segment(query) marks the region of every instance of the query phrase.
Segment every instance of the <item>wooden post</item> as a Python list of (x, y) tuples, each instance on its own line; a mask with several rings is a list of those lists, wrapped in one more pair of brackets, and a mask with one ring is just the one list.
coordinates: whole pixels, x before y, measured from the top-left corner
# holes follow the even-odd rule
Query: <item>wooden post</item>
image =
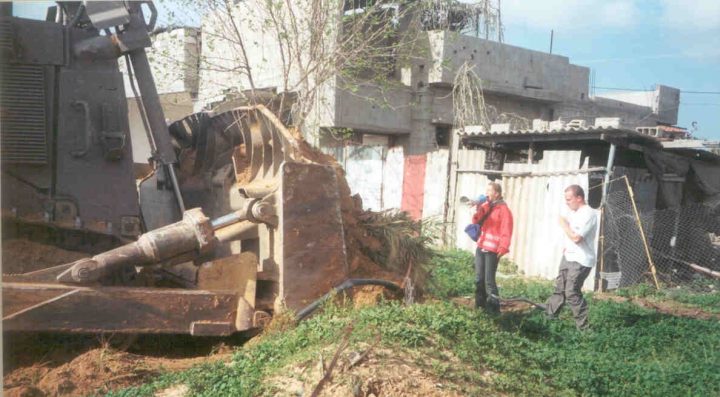
[(534, 143), (530, 143), (529, 145), (528, 152), (527, 160), (527, 164), (532, 164), (535, 150), (534, 151), (535, 147)]
[(639, 213), (635, 203), (633, 190), (626, 175), (624, 176), (625, 182), (628, 189), (636, 220), (639, 228), (643, 243), (646, 254), (649, 262), (649, 266), (657, 289), (659, 290), (659, 282), (658, 282), (656, 269), (653, 261), (651, 255), (647, 241), (642, 224), (640, 220)]

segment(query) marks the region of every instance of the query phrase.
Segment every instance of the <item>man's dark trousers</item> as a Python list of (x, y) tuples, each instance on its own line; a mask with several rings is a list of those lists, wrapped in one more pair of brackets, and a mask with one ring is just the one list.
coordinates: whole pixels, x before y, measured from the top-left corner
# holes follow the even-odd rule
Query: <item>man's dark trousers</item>
[(577, 328), (581, 330), (588, 328), (588, 306), (586, 301), (583, 296), (581, 289), (584, 282), (590, 273), (591, 268), (583, 266), (577, 262), (567, 261), (563, 255), (557, 279), (554, 294), (547, 300), (547, 311), (548, 315), (555, 317), (559, 312), (564, 304), (568, 303), (574, 315)]

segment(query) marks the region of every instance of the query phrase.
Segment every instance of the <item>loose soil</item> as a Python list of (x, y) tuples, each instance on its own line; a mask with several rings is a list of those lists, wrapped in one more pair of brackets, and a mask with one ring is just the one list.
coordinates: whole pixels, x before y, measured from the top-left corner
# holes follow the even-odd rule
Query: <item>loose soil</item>
[[(356, 349), (342, 352), (336, 365), (332, 370), (330, 378), (326, 380), (320, 390), (319, 396), (440, 396), (447, 397), (465, 395), (456, 390), (457, 384), (448, 384), (432, 373), (429, 362), (424, 358), (405, 351), (373, 348), (366, 344)], [(321, 357), (281, 370), (284, 375), (267, 379), (267, 386), (274, 396), (287, 396), (310, 395), (315, 390), (328, 369), (335, 352), (328, 349)], [(463, 365), (456, 358), (448, 357), (448, 361), (452, 361), (454, 365)], [(359, 357), (363, 358), (353, 365)]]
[(6, 396), (69, 396), (86, 395), (96, 392), (101, 394), (111, 390), (144, 383), (162, 372), (183, 370), (207, 361), (230, 361), (233, 347), (242, 345), (247, 339), (243, 337), (223, 338), (192, 338), (188, 336), (167, 335), (161, 336), (147, 335), (134, 338), (127, 351), (116, 350), (114, 346), (128, 344), (123, 336), (103, 338), (97, 336), (44, 334), (5, 334), (3, 343), (6, 348), (4, 360), (5, 372), (3, 381)]
[(65, 250), (57, 247), (23, 239), (11, 239), (2, 241), (2, 274), (17, 274), (31, 272), (37, 270), (78, 260), (88, 256), (86, 253)]

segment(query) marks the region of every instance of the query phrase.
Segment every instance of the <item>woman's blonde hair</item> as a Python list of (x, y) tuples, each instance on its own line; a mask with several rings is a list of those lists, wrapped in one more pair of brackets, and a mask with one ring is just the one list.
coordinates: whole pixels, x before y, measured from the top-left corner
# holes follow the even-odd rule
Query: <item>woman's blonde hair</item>
[(497, 192), (502, 198), (502, 187), (499, 183), (493, 182), (488, 183), (488, 185), (492, 187), (495, 192)]

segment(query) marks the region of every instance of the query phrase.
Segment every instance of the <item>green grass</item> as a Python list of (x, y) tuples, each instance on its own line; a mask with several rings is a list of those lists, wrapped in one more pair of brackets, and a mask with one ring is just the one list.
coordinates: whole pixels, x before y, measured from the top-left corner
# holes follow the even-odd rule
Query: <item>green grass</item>
[[(466, 251), (456, 250), (436, 252), (429, 266), (430, 273), (429, 294), (439, 298), (447, 298), (473, 295), (475, 290), (474, 279), (474, 256)], [(505, 297), (513, 297), (522, 296), (539, 302), (545, 300), (552, 292), (552, 282), (547, 280), (532, 279), (517, 277), (499, 277), (497, 280), (500, 296)], [(512, 274), (517, 273), (517, 266), (509, 260), (502, 259), (498, 271), (499, 273)]]
[[(286, 371), (287, 367), (299, 363), (316, 361), (319, 351), (334, 350), (348, 326), (352, 324), (351, 345), (372, 343), (379, 333), (382, 347), (415, 352), (425, 368), (463, 395), (505, 394), (523, 396), (701, 396), (720, 395), (720, 322), (676, 317), (660, 314), (629, 303), (590, 300), (591, 333), (576, 332), (570, 313), (566, 309), (558, 321), (549, 321), (539, 312), (513, 312), (494, 317), (448, 301), (448, 297), (472, 294), (472, 262), (467, 263), (468, 255), (457, 252), (440, 253), (434, 260), (432, 291), (440, 298), (409, 306), (394, 302), (358, 309), (342, 305), (329, 305), (316, 315), (286, 332), (277, 332), (265, 336), (259, 342), (238, 350), (229, 366), (221, 363), (207, 364), (179, 373), (165, 374), (150, 384), (111, 393), (112, 396), (151, 396), (157, 389), (184, 382), (195, 396), (241, 396), (270, 395), (274, 392), (262, 380)], [(519, 295), (540, 301), (551, 293), (549, 282), (527, 282), (514, 278), (500, 280), (503, 296)], [(448, 353), (458, 358), (461, 363), (448, 365)], [(481, 376), (488, 370), (495, 374), (489, 378)]]

